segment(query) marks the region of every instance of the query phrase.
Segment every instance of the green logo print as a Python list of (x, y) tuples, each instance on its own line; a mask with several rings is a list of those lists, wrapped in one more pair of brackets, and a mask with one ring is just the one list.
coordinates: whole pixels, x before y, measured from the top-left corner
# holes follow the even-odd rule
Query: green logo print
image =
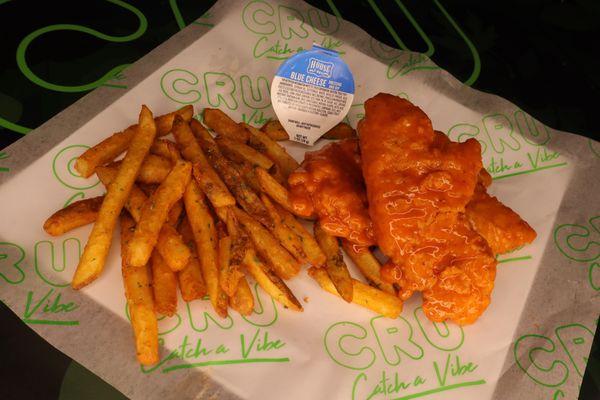
[[(258, 0), (248, 2), (242, 12), (242, 22), (247, 30), (259, 36), (252, 49), (253, 56), (257, 59), (263, 58), (278, 61), (284, 60), (310, 46), (312, 42), (318, 43), (322, 46), (343, 53), (339, 48), (343, 45), (342, 42), (329, 36), (338, 31), (340, 24), (338, 17), (334, 17), (312, 6), (304, 13), (296, 8), (280, 5), (275, 7), (267, 2)], [(302, 45), (298, 46), (298, 40), (302, 40)]]
[(394, 321), (394, 326), (390, 326), (389, 322), (382, 316), (371, 319), (370, 323), (382, 355), (387, 364), (393, 366), (400, 364), (401, 360), (401, 353), (414, 360), (422, 359), (423, 355), (423, 349), (417, 343), (413, 341), (413, 329), (409, 322), (402, 317), (400, 317)]
[(192, 87), (199, 85), (198, 77), (191, 72), (184, 69), (171, 69), (163, 74), (160, 81), (160, 86), (163, 93), (170, 99), (181, 104), (193, 104), (201, 99), (201, 93)]
[(99, 181), (98, 179), (90, 179), (84, 178), (75, 170), (74, 166), (77, 159), (85, 150), (89, 149), (89, 146), (83, 145), (70, 145), (58, 151), (58, 152), (53, 159), (52, 164), (53, 175), (62, 185), (68, 188), (80, 191), (90, 189), (98, 185)]
[(21, 264), (25, 257), (25, 251), (20, 246), (13, 243), (5, 242), (0, 242), (0, 278), (5, 282), (13, 285), (21, 283), (25, 278), (25, 274), (21, 266)]
[[(37, 242), (34, 247), (34, 265), (36, 274), (45, 282), (51, 286), (61, 288), (69, 286), (72, 277), (81, 254), (81, 244), (78, 238), (65, 238), (57, 249), (54, 241), (45, 240)], [(55, 254), (58, 249), (59, 254)]]
[(589, 263), (588, 281), (591, 287), (596, 291), (600, 290), (600, 267), (597, 261), (600, 257), (600, 216), (595, 216), (590, 218), (587, 225), (571, 224), (562, 224), (557, 227), (554, 232), (554, 242), (558, 249), (564, 256), (573, 261), (583, 263)]
[[(0, 160), (3, 160), (9, 158), (9, 156), (8, 154), (4, 152), (0, 152)], [(8, 172), (11, 170), (7, 167), (1, 167), (0, 165), (0, 172)]]
[(516, 364), (531, 380), (540, 385), (554, 390), (553, 394), (554, 398), (565, 397), (565, 389), (561, 387), (568, 379), (573, 371), (582, 378), (588, 361), (587, 355), (593, 339), (593, 332), (585, 326), (577, 323), (560, 326), (555, 329), (556, 339), (537, 334), (527, 334), (518, 338), (514, 344), (513, 351)]
[[(253, 292), (256, 300), (253, 312), (250, 316), (242, 316), (243, 319), (250, 324), (257, 327), (268, 327), (273, 325), (278, 320), (278, 311), (274, 300), (269, 296), (265, 296), (264, 292), (258, 289), (258, 284), (255, 283)], [(262, 305), (265, 302), (266, 307)]]

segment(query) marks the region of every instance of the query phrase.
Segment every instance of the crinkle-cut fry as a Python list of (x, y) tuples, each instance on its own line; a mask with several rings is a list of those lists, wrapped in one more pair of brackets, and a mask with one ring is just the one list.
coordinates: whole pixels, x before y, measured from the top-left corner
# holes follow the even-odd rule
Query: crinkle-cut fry
[(250, 135), (245, 128), (240, 126), (221, 110), (217, 109), (206, 108), (203, 113), (203, 121), (207, 126), (218, 134), (236, 141), (244, 143), (248, 141)]
[(329, 234), (323, 229), (319, 223), (314, 224), (315, 237), (321, 248), (327, 257), (327, 261), (325, 264), (325, 270), (330, 278), (341, 297), (348, 302), (352, 302), (353, 294), (353, 286), (351, 277), (340, 250), (337, 238)]
[(142, 365), (151, 365), (157, 363), (159, 359), (158, 352), (158, 331), (156, 313), (155, 315), (151, 280), (149, 268), (147, 265), (140, 267), (130, 267), (126, 265), (126, 258), (124, 251), (127, 247), (128, 242), (133, 233), (135, 224), (131, 217), (122, 212), (120, 221), (121, 229), (122, 274), (126, 298), (135, 339), (137, 358)]
[(184, 201), (187, 217), (193, 233), (197, 251), (199, 257), (203, 276), (207, 287), (207, 291), (212, 305), (218, 315), (224, 318), (227, 318), (228, 297), (219, 284), (219, 275), (218, 256), (217, 251), (218, 241), (214, 218), (211, 213), (206, 202), (204, 195), (197, 183), (193, 180), (191, 180), (184, 194)]
[[(76, 161), (75, 168), (82, 176), (86, 178), (92, 175), (97, 167), (111, 162), (128, 148), (139, 125), (135, 124), (127, 128), (123, 131), (116, 133), (94, 146), (84, 152)], [(174, 112), (155, 118), (156, 136), (162, 136), (168, 134), (171, 130), (172, 123), (175, 115), (181, 116), (183, 120), (188, 121), (192, 118), (194, 108), (190, 105), (182, 108)]]
[(284, 208), (289, 211), (293, 213), (293, 207), (289, 198), (289, 193), (287, 189), (279, 183), (277, 182), (275, 178), (268, 173), (265, 169), (258, 167), (255, 169), (257, 178), (262, 191), (269, 195), (272, 199)]
[(203, 298), (207, 293), (206, 284), (202, 275), (202, 272), (199, 260), (197, 254), (192, 231), (188, 221), (185, 218), (180, 227), (180, 232), (184, 241), (189, 247), (192, 254), (186, 266), (182, 270), (177, 273), (181, 295), (184, 301), (189, 302), (193, 300)]
[(238, 203), (244, 210), (252, 215), (260, 222), (267, 227), (272, 228), (273, 222), (259, 198), (257, 194), (247, 185), (243, 181), (241, 174), (232, 163), (222, 155), (217, 144), (211, 135), (198, 121), (192, 124), (192, 128), (213, 167), (218, 173), (235, 197)]
[(262, 192), (261, 199), (272, 218), (274, 222), (274, 227), (271, 231), (274, 236), (278, 239), (280, 244), (300, 263), (304, 264), (307, 260), (306, 254), (304, 252), (301, 239), (291, 228), (286, 225), (272, 202), (266, 194)]
[[(136, 180), (137, 183), (152, 184), (159, 184), (164, 180), (171, 170), (172, 165), (170, 160), (154, 154), (148, 154), (143, 162)], [(119, 168), (121, 164), (121, 161), (117, 161), (109, 164), (106, 166)]]
[[(401, 313), (403, 304), (401, 300), (394, 295), (387, 293), (356, 280), (352, 278), (353, 288), (353, 297), (352, 302), (366, 308), (386, 317), (394, 319), (398, 317)], [(325, 290), (337, 296), (339, 296), (336, 288), (326, 272), (323, 268), (310, 267), (307, 273)]]
[(105, 196), (99, 196), (93, 198), (85, 199), (77, 201), (57, 211), (48, 218), (43, 225), (43, 229), (52, 236), (59, 236), (73, 229), (86, 225), (95, 221), (99, 210)]
[(177, 278), (176, 274), (165, 262), (161, 255), (157, 251), (153, 251), (151, 259), (152, 273), (152, 285), (155, 302), (155, 309), (157, 313), (171, 317), (177, 311)]
[[(177, 232), (174, 227), (164, 224), (160, 231), (157, 243), (156, 248), (166, 262), (173, 271), (178, 271), (185, 267), (189, 258), (189, 250), (183, 240)], [(147, 201), (146, 195), (134, 184), (126, 203), (125, 206), (136, 222), (140, 220), (143, 209)], [(112, 182), (117, 172), (114, 168), (108, 167), (98, 167), (96, 173), (103, 184), (107, 186)]]
[(306, 229), (302, 223), (295, 218), (290, 212), (275, 204), (275, 206), (279, 213), (284, 223), (289, 227), (300, 237), (303, 249), (309, 263), (316, 267), (322, 267), (326, 262), (327, 258), (311, 233)]
[(344, 122), (340, 122), (324, 134), (322, 137), (329, 140), (357, 138), (357, 134), (355, 130), (348, 124)]
[(251, 134), (248, 143), (250, 146), (263, 153), (281, 167), (281, 171), (286, 180), (290, 174), (300, 166), (298, 162), (288, 154), (284, 148), (275, 141), (270, 138), (267, 134), (245, 123), (241, 123), (240, 125), (248, 130)]
[(150, 150), (151, 154), (153, 154), (164, 158), (170, 160), (172, 165), (173, 165), (182, 158), (181, 154), (178, 149), (176, 144), (170, 140), (164, 139), (156, 139), (152, 146)]
[(279, 120), (270, 120), (263, 125), (260, 130), (266, 133), (272, 140), (279, 141), (289, 140), (289, 134), (285, 130)]
[(186, 188), (191, 178), (191, 163), (181, 160), (173, 168), (171, 172), (155, 192), (146, 203), (143, 209), (133, 237), (130, 242), (130, 247), (128, 250), (129, 264), (133, 266), (139, 266), (147, 263), (157, 242), (161, 229), (167, 220), (169, 211), (176, 202), (181, 199)]
[(292, 278), (298, 274), (300, 270), (300, 264), (281, 246), (276, 238), (265, 228), (257, 221), (245, 212), (237, 208), (233, 208), (236, 218), (245, 230), (259, 255), (265, 259), (273, 269), (277, 275), (283, 279), (288, 279)]
[(281, 304), (285, 307), (299, 312), (303, 311), (303, 307), (283, 280), (266, 264), (262, 262), (257, 255), (254, 249), (249, 248), (244, 259), (244, 264), (247, 270), (254, 279), (273, 299)]
[(218, 136), (215, 140), (217, 143), (222, 153), (231, 160), (237, 163), (246, 162), (250, 163), (251, 165), (269, 169), (273, 165), (273, 161), (253, 148), (241, 142), (230, 139), (230, 138)]
[(156, 135), (156, 128), (151, 112), (146, 106), (142, 106), (139, 121), (139, 127), (132, 139), (128, 150), (115, 178), (109, 186), (97, 218), (75, 272), (71, 285), (75, 289), (79, 289), (85, 286), (97, 278), (103, 270), (110, 247), (115, 226), (120, 213), (128, 198), (142, 163)]
[(229, 206), (235, 204), (235, 199), (216, 172), (209, 163), (192, 131), (189, 124), (182, 120), (175, 118), (172, 131), (184, 159), (194, 163), (196, 172), (194, 176), (201, 188), (215, 208)]
[(224, 292), (231, 298), (235, 293), (240, 280), (244, 276), (240, 264), (232, 264), (231, 259), (232, 237), (228, 236), (224, 236), (219, 241), (219, 247), (218, 251), (219, 259), (219, 282)]
[(346, 239), (342, 239), (342, 247), (371, 286), (372, 286), (395, 296), (396, 292), (393, 285), (382, 280), (380, 270), (382, 266), (367, 246), (362, 246), (351, 243)]
[(230, 298), (230, 303), (231, 308), (238, 312), (240, 315), (247, 316), (252, 314), (254, 307), (254, 298), (251, 289), (245, 277), (246, 276), (242, 276), (239, 281), (237, 285), (235, 293)]

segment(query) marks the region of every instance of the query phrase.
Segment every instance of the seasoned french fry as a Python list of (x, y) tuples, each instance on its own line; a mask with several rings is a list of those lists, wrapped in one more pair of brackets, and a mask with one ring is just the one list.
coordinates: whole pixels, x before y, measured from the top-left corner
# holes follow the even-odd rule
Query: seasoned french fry
[(252, 314), (254, 306), (254, 298), (250, 287), (245, 277), (243, 275), (240, 279), (235, 292), (231, 298), (230, 296), (230, 306), (241, 315), (247, 316)]
[(167, 219), (170, 208), (181, 198), (191, 178), (191, 163), (180, 160), (173, 168), (171, 172), (144, 206), (140, 219), (138, 223), (133, 237), (130, 242), (130, 246), (128, 250), (129, 264), (133, 266), (140, 266), (147, 263), (158, 240), (159, 234)]
[(304, 226), (289, 212), (276, 204), (274, 205), (282, 218), (283, 222), (297, 234), (301, 239), (303, 250), (310, 264), (316, 267), (322, 267), (326, 262), (327, 258), (319, 246), (316, 240)]
[(184, 240), (191, 250), (191, 256), (187, 265), (180, 271), (177, 274), (181, 294), (184, 301), (189, 302), (193, 300), (203, 298), (207, 293), (206, 284), (203, 277), (199, 260), (197, 254), (192, 231), (188, 221), (185, 218), (180, 227), (180, 232)]
[(321, 137), (331, 140), (340, 139), (345, 139), (356, 138), (357, 136), (356, 132), (351, 126), (344, 122), (340, 122), (328, 131)]
[(212, 165), (218, 173), (243, 209), (252, 215), (264, 225), (268, 227), (272, 227), (273, 223), (267, 211), (255, 192), (248, 186), (244, 184), (240, 173), (231, 162), (222, 155), (217, 144), (208, 131), (197, 121), (193, 121), (191, 127), (194, 132)]
[(273, 235), (277, 238), (279, 242), (298, 262), (304, 264), (307, 260), (302, 245), (302, 241), (298, 235), (290, 228), (284, 224), (283, 220), (274, 205), (266, 194), (262, 193), (261, 195), (261, 199), (272, 218), (274, 222), (274, 227), (271, 231)]
[[(164, 224), (161, 229), (156, 246), (156, 248), (173, 271), (178, 271), (185, 267), (188, 261), (190, 255), (189, 250), (173, 226), (168, 224)], [(137, 223), (140, 220), (143, 208), (147, 201), (146, 195), (134, 184), (132, 187), (130, 195), (125, 204), (125, 207)], [(117, 171), (110, 167), (98, 167), (96, 173), (103, 184), (107, 187), (116, 176)]]
[[(148, 154), (144, 160), (138, 174), (136, 182), (140, 183), (153, 184), (161, 183), (169, 173), (172, 167), (170, 160), (153, 154)], [(107, 165), (110, 167), (114, 167), (119, 168), (121, 164), (121, 161), (117, 161)]]
[(268, 169), (273, 165), (273, 161), (253, 148), (241, 142), (224, 137), (219, 136), (215, 140), (223, 154), (236, 163), (247, 162), (254, 166), (258, 166), (263, 168)]
[(248, 143), (250, 146), (263, 153), (281, 167), (281, 171), (286, 180), (290, 174), (300, 166), (298, 162), (290, 156), (284, 148), (276, 142), (271, 139), (267, 134), (245, 123), (239, 124), (251, 133)]
[(270, 120), (261, 127), (260, 130), (266, 133), (272, 140), (279, 141), (289, 140), (289, 134), (285, 130), (282, 125), (278, 120)]
[(281, 185), (285, 187), (287, 186), (287, 178), (283, 175), (282, 171), (282, 167), (278, 164), (274, 164), (269, 171), (269, 172), (274, 179)]
[(238, 169), (245, 183), (253, 190), (258, 193), (261, 189), (256, 175), (255, 168), (250, 164), (246, 162), (238, 163)]
[(103, 270), (107, 255), (111, 245), (113, 232), (119, 215), (126, 202), (142, 163), (156, 135), (156, 126), (151, 112), (146, 106), (142, 106), (142, 110), (139, 119), (139, 127), (133, 137), (127, 153), (118, 171), (117, 175), (110, 185), (89, 238), (75, 272), (71, 285), (75, 289), (80, 289), (97, 278)]
[(367, 246), (359, 246), (350, 242), (346, 239), (342, 239), (342, 247), (369, 283), (370, 285), (390, 294), (395, 295), (395, 291), (393, 285), (382, 280), (381, 277), (380, 270), (381, 266), (379, 262), (371, 252)]
[[(86, 178), (92, 175), (95, 171), (96, 167), (111, 162), (128, 148), (137, 130), (139, 125), (135, 124), (120, 132), (116, 133), (84, 152), (76, 161), (75, 168), (82, 176)], [(156, 136), (162, 136), (168, 134), (171, 130), (172, 123), (175, 115), (179, 115), (184, 121), (189, 121), (192, 117), (194, 108), (190, 105), (182, 108), (174, 112), (155, 118)]]
[(297, 275), (300, 270), (300, 264), (284, 249), (270, 232), (254, 219), (246, 213), (238, 208), (233, 208), (236, 218), (241, 224), (251, 240), (259, 255), (265, 259), (273, 269), (277, 275), (283, 279), (289, 279)]
[(75, 228), (86, 225), (95, 221), (99, 210), (105, 196), (99, 196), (97, 197), (80, 200), (73, 203), (68, 206), (57, 211), (48, 218), (43, 225), (43, 229), (52, 236), (59, 236)]
[[(379, 290), (354, 279), (352, 279), (353, 289), (353, 303), (369, 309), (381, 315), (394, 319), (398, 317), (402, 310), (403, 302), (396, 296)], [(322, 268), (310, 267), (307, 273), (325, 290), (335, 295), (339, 296), (338, 291), (329, 277), (326, 271)]]
[(289, 211), (293, 213), (294, 211), (293, 207), (289, 198), (289, 193), (287, 189), (276, 181), (265, 169), (258, 167), (255, 168), (256, 176), (262, 191), (269, 195), (272, 199), (284, 208)]
[(197, 183), (193, 180), (191, 180), (184, 194), (184, 201), (187, 217), (193, 233), (199, 258), (203, 276), (207, 286), (207, 291), (213, 307), (218, 315), (224, 318), (227, 316), (228, 297), (222, 289), (219, 283), (219, 271), (217, 251), (217, 244), (218, 240), (215, 226), (215, 222), (206, 203), (204, 195)]
[(226, 236), (219, 239), (219, 264), (220, 268), (219, 275), (219, 282), (224, 292), (231, 298), (236, 292), (240, 280), (244, 275), (240, 268), (240, 264), (232, 264), (231, 259), (232, 237)]
[(213, 169), (206, 158), (188, 123), (180, 119), (175, 118), (172, 131), (183, 157), (196, 165), (194, 177), (209, 200), (214, 207), (225, 207), (235, 204), (235, 199), (231, 194), (216, 172)]
[(182, 199), (181, 199), (176, 202), (173, 205), (169, 211), (167, 221), (168, 224), (176, 228), (179, 222), (179, 220), (184, 208)]
[[(161, 255), (157, 251), (153, 251), (151, 260), (152, 272), (152, 285), (155, 302), (155, 309), (157, 313), (168, 316), (172, 316), (177, 311), (177, 278), (176, 274), (165, 262)], [(128, 248), (129, 250), (131, 247), (131, 241)]]
[(150, 150), (150, 153), (164, 158), (170, 160), (173, 166), (177, 161), (181, 159), (181, 154), (177, 148), (176, 144), (169, 140), (163, 139), (157, 139), (153, 144)]
[(352, 279), (345, 263), (339, 247), (338, 239), (324, 231), (319, 223), (316, 223), (314, 227), (315, 237), (321, 248), (327, 257), (327, 261), (325, 265), (325, 269), (327, 273), (341, 297), (348, 302), (352, 302), (353, 294), (353, 288)]
[(120, 222), (121, 230), (122, 274), (125, 291), (132, 327), (134, 332), (137, 358), (140, 363), (144, 365), (149, 365), (157, 363), (159, 359), (158, 352), (158, 334), (157, 319), (155, 314), (151, 280), (149, 268), (147, 265), (140, 267), (130, 267), (126, 265), (126, 257), (124, 252), (135, 228), (135, 222), (128, 216), (122, 213)]
[(248, 250), (244, 259), (244, 264), (247, 270), (258, 284), (275, 300), (280, 303), (285, 307), (297, 311), (303, 311), (303, 307), (281, 278), (278, 277), (271, 268), (259, 259), (254, 249), (252, 248)]
[(203, 121), (212, 130), (221, 135), (240, 142), (245, 143), (248, 141), (250, 135), (244, 128), (240, 126), (222, 111), (218, 109), (205, 108), (203, 115)]

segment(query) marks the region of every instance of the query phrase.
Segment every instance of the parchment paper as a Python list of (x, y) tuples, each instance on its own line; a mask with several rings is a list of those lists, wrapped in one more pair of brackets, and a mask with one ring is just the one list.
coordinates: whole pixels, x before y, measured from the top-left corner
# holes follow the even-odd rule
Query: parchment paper
[[(46, 340), (132, 398), (357, 399), (520, 399), (577, 397), (598, 318), (600, 279), (600, 143), (546, 127), (506, 100), (468, 88), (421, 54), (399, 51), (379, 43), (357, 27), (299, 1), (220, 1), (205, 15), (125, 71), (127, 89), (99, 88), (4, 151), (8, 157), (0, 161), (6, 172), (0, 172), (0, 299)], [(306, 308), (304, 313), (295, 313), (278, 306), (260, 289), (256, 289), (256, 313), (245, 319), (234, 313), (225, 321), (214, 315), (207, 301), (180, 302), (177, 316), (159, 321), (162, 362), (154, 368), (140, 368), (135, 359), (133, 336), (127, 317), (121, 277), (117, 234), (103, 275), (90, 286), (76, 293), (68, 285), (91, 226), (83, 227), (54, 239), (41, 230), (44, 219), (69, 202), (103, 193), (96, 179), (80, 179), (71, 167), (75, 156), (107, 136), (135, 122), (142, 102), (158, 115), (190, 103), (199, 114), (204, 107), (219, 107), (234, 118), (258, 126), (274, 115), (269, 100), (269, 83), (282, 60), (314, 42), (340, 51), (353, 72), (356, 84), (355, 102), (346, 120), (354, 126), (363, 114), (362, 102), (381, 91), (402, 95), (421, 107), (432, 119), (434, 128), (446, 132), (454, 141), (474, 137), (482, 143), (484, 164), (495, 178), (490, 190), (534, 227), (539, 236), (533, 244), (501, 256), (491, 305), (475, 325), (433, 324), (423, 316), (418, 295), (409, 300), (398, 320), (385, 319), (354, 305), (349, 305), (323, 291), (303, 272), (288, 284)], [(289, 142), (288, 149), (299, 161), (309, 148)]]

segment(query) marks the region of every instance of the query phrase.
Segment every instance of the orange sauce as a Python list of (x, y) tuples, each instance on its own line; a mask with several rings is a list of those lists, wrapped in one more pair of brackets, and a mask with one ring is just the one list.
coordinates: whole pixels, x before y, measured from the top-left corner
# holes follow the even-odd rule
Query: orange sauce
[(300, 168), (290, 175), (288, 181), (290, 189), (290, 200), (297, 214), (308, 218), (316, 216), (321, 224), (324, 230), (332, 235), (345, 238), (354, 243), (362, 245), (371, 245), (375, 243), (373, 234), (372, 225), (367, 209), (366, 196), (360, 164), (360, 158), (357, 139), (350, 139), (326, 145), (320, 150), (313, 152), (307, 152)]

